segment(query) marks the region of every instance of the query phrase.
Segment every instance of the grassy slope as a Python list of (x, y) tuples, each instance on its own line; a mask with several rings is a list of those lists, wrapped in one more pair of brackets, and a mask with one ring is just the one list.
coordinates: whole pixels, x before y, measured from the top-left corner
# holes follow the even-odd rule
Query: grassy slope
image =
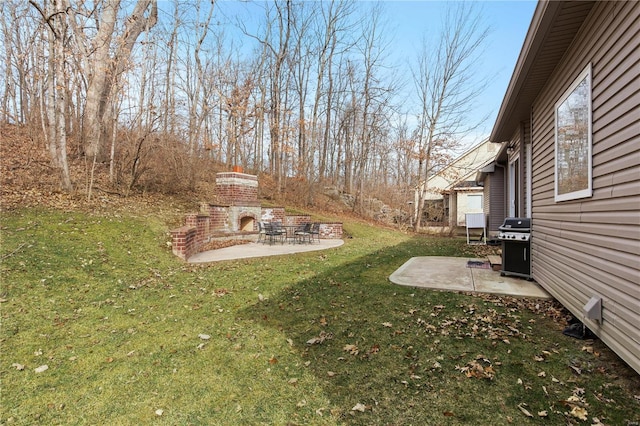
[[(242, 260), (201, 266), (186, 265), (171, 255), (166, 246), (166, 224), (158, 218), (70, 213), (55, 210), (20, 210), (3, 215), (1, 283), (0, 423), (25, 424), (369, 424), (551, 424), (584, 423), (569, 412), (578, 406), (607, 425), (639, 421), (638, 376), (619, 364), (603, 346), (563, 337), (560, 326), (549, 317), (558, 313), (551, 304), (412, 289), (389, 284), (387, 277), (410, 257), (422, 255), (464, 255), (467, 248), (462, 240), (413, 237), (355, 222), (344, 223), (350, 238), (339, 249), (274, 258)], [(617, 376), (621, 371), (630, 377), (626, 383)], [(42, 373), (34, 372), (41, 364), (49, 367)]]

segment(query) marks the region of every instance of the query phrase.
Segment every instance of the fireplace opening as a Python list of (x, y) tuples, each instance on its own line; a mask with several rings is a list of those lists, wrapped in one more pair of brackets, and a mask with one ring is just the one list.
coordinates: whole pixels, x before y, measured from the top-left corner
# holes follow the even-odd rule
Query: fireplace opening
[(254, 231), (254, 218), (250, 216), (247, 216), (240, 219), (239, 230), (245, 232), (250, 232)]

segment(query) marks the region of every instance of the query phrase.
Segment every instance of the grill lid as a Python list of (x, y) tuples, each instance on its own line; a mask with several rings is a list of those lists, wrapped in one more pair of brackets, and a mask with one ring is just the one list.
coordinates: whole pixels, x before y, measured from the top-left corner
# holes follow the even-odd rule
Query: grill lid
[(506, 218), (503, 223), (498, 229), (501, 231), (522, 232), (530, 232), (531, 228), (531, 218), (515, 217), (511, 218)]

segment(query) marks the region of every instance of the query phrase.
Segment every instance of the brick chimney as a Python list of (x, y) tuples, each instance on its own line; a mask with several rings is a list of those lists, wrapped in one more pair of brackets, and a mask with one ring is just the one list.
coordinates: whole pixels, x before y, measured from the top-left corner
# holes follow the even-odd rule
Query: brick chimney
[(259, 206), (258, 195), (258, 183), (257, 176), (236, 172), (224, 172), (216, 174), (216, 189), (217, 199), (222, 203), (232, 206)]

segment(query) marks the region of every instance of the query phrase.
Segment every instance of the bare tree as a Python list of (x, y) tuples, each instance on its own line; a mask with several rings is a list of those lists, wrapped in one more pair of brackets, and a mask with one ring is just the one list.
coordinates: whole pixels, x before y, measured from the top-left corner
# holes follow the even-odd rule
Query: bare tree
[[(353, 24), (348, 22), (355, 10), (353, 0), (343, 0), (328, 3), (326, 7), (321, 9), (322, 15), (321, 28), (319, 28), (317, 38), (320, 42), (317, 49), (317, 77), (311, 121), (311, 143), (318, 146), (313, 150), (318, 152), (317, 176), (319, 181), (323, 181), (326, 173), (330, 139), (333, 123), (334, 95), (334, 71), (333, 66), (335, 58), (352, 45), (347, 40)], [(323, 117), (324, 123), (320, 119), (321, 109), (324, 105)], [(313, 191), (309, 191), (310, 197)]]
[[(87, 55), (85, 59), (88, 73), (88, 84), (83, 126), (83, 137), (86, 153), (90, 157), (95, 158), (101, 156), (102, 140), (106, 129), (110, 128), (104, 121), (109, 111), (113, 95), (112, 87), (116, 86), (120, 77), (128, 65), (133, 48), (140, 34), (144, 31), (154, 26), (157, 21), (157, 2), (153, 0), (138, 0), (129, 15), (124, 20), (125, 24), (120, 34), (116, 34), (118, 19), (118, 14), (121, 10), (121, 0), (103, 0), (100, 4), (101, 8), (95, 8), (91, 13), (94, 17), (97, 28), (96, 34), (74, 25), (74, 36)], [(70, 0), (62, 0), (65, 4), (70, 13), (74, 10), (69, 3)]]
[(489, 33), (489, 29), (482, 26), (481, 16), (473, 7), (464, 3), (455, 5), (448, 12), (437, 45), (431, 48), (425, 39), (418, 61), (418, 69), (413, 71), (416, 92), (419, 98), (421, 111), (418, 128), (418, 156), (419, 162), (418, 173), (419, 185), (414, 227), (416, 231), (420, 228), (423, 210), (427, 192), (427, 181), (433, 173), (434, 158), (440, 152), (450, 150), (460, 143), (460, 138), (482, 123), (472, 123), (468, 119), (474, 101), (482, 89), (482, 85), (473, 79), (476, 70), (474, 64)]
[(69, 192), (73, 189), (67, 157), (67, 129), (65, 115), (67, 110), (66, 97), (68, 91), (66, 87), (68, 81), (65, 71), (68, 28), (65, 5), (61, 2), (55, 2), (51, 8), (45, 9), (33, 1), (29, 2), (36, 8), (42, 17), (48, 29), (48, 44), (49, 48), (48, 57), (47, 94), (47, 120), (43, 122), (43, 130), (46, 136), (53, 167), (60, 171), (62, 190)]
[(276, 180), (276, 190), (279, 194), (282, 190), (284, 177), (282, 143), (283, 145), (283, 125), (287, 108), (286, 101), (286, 93), (288, 77), (287, 60), (289, 54), (290, 56), (293, 19), (293, 0), (274, 1), (273, 8), (266, 6), (265, 34), (261, 35), (253, 34), (243, 27), (244, 34), (258, 41), (262, 47), (263, 58), (261, 64), (269, 68), (268, 77), (268, 96), (269, 105), (265, 105), (265, 111), (268, 115), (269, 125), (269, 166)]

